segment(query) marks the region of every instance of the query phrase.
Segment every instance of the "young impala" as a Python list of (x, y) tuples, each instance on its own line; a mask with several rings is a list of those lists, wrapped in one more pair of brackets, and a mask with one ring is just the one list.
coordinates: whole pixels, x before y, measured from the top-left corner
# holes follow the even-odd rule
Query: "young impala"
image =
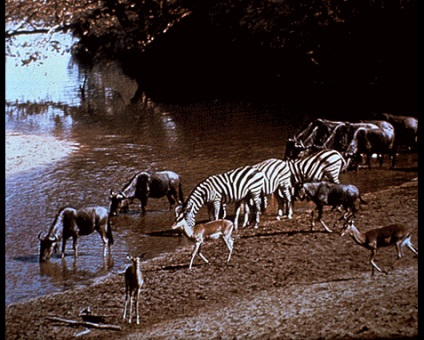
[(393, 269), (395, 263), (404, 255), (403, 252), (402, 247), (406, 245), (417, 257), (418, 255), (418, 251), (412, 244), (410, 240), (411, 232), (409, 228), (401, 224), (392, 224), (379, 228), (370, 230), (364, 233), (361, 232), (355, 227), (353, 219), (349, 219), (345, 222), (341, 234), (342, 237), (346, 232), (351, 236), (356, 243), (372, 251), (371, 254), (370, 262), (372, 266), (372, 271), (371, 276), (374, 275), (374, 268), (381, 272), (388, 273), (387, 271), (384, 271), (379, 268), (374, 261), (378, 248), (392, 245), (396, 245), (397, 253), (397, 260), (393, 263), (392, 268)]
[(192, 241), (196, 243), (195, 244), (190, 263), (189, 268), (191, 270), (194, 259), (197, 253), (207, 264), (209, 262), (200, 251), (201, 247), (205, 240), (222, 238), (222, 239), (229, 250), (229, 255), (227, 261), (229, 263), (232, 253), (234, 240), (231, 235), (234, 227), (233, 222), (229, 220), (223, 219), (211, 221), (203, 224), (196, 224), (193, 228), (188, 225), (186, 219), (183, 218), (178, 220), (172, 225), (172, 229), (181, 229), (186, 236)]
[(131, 323), (132, 321), (132, 312), (133, 300), (135, 300), (136, 320), (137, 325), (140, 323), (139, 308), (139, 297), (141, 289), (144, 283), (143, 275), (142, 274), (140, 264), (141, 266), (141, 259), (144, 255), (144, 254), (138, 257), (134, 257), (127, 255), (128, 260), (132, 261), (132, 264), (127, 267), (125, 271), (125, 301), (123, 314), (123, 318), (125, 321), (127, 314), (128, 299), (130, 303), (129, 308), (129, 315), (128, 322)]

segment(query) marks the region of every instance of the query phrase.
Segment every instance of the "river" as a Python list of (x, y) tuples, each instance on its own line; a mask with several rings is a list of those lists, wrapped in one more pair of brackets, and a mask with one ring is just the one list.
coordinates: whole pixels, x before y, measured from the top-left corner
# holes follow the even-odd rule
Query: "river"
[[(196, 184), (208, 176), (274, 157), (283, 158), (286, 139), (320, 113), (303, 111), (301, 103), (297, 109), (289, 109), (282, 104), (256, 103), (249, 101), (224, 101), (217, 100), (180, 104), (166, 104), (153, 102), (147, 98), (133, 105), (130, 100), (137, 88), (136, 83), (124, 75), (116, 64), (108, 63), (92, 70), (87, 79), (85, 101), (81, 97), (80, 87), (86, 74), (66, 55), (47, 59), (42, 65), (16, 66), (13, 59), (6, 59), (6, 151), (5, 244), (6, 304), (89, 284), (109, 274), (123, 271), (127, 265), (126, 254), (145, 254), (145, 260), (151, 259), (190, 245), (186, 238), (168, 234), (175, 215), (173, 210), (169, 211), (167, 199), (149, 199), (146, 215), (142, 215), (137, 204), (132, 206), (131, 211), (113, 219), (114, 243), (112, 256), (102, 259), (102, 242), (97, 234), (80, 237), (79, 242), (79, 258), (74, 259), (70, 240), (63, 260), (57, 253), (45, 264), (39, 264), (39, 231), (47, 232), (59, 208), (66, 205), (76, 207), (94, 205), (109, 206), (109, 189), (120, 190), (136, 172), (144, 170), (171, 170), (181, 175), (185, 198)], [(383, 167), (343, 174), (340, 181), (354, 183), (363, 193), (402, 183), (418, 176), (417, 155), (402, 155), (399, 159), (399, 169), (389, 172), (387, 162)], [(274, 218), (272, 205), (263, 216), (264, 220)], [(201, 210), (198, 219), (206, 219), (206, 210)]]

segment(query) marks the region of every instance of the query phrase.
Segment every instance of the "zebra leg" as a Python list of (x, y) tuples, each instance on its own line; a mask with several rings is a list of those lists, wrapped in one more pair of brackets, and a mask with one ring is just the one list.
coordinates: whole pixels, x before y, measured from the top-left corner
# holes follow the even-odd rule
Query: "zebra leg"
[[(243, 228), (247, 227), (249, 225), (249, 221), (250, 209), (248, 203), (244, 203), (244, 217)], [(241, 204), (242, 204), (242, 202), (238, 203)]]
[(280, 221), (284, 214), (283, 210), (285, 203), (287, 206), (287, 217), (288, 219), (292, 219), (293, 215), (293, 211), (292, 207), (291, 196), (290, 188), (289, 187), (285, 187), (283, 188), (278, 190), (276, 194), (279, 207), (277, 218)]
[(258, 197), (255, 197), (254, 199), (256, 211), (255, 210), (256, 216), (254, 228), (257, 229), (259, 226), (261, 210), (260, 211), (261, 205), (261, 199), (258, 195)]
[(241, 206), (242, 205), (238, 204), (237, 203), (236, 208), (234, 220), (234, 229), (237, 230), (238, 228), (238, 222)]

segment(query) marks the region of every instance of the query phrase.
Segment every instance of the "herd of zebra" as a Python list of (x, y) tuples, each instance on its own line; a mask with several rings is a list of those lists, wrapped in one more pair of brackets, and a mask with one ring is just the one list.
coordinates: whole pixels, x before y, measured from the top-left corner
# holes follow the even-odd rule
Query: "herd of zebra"
[(292, 200), (293, 194), (304, 182), (327, 180), (339, 184), (339, 177), (346, 164), (344, 158), (338, 151), (329, 149), (319, 151), (302, 159), (285, 161), (281, 159), (272, 158), (253, 165), (240, 167), (217, 175), (210, 176), (196, 186), (189, 195), (184, 204), (176, 209), (177, 214), (175, 223), (180, 224), (182, 220), (190, 227), (195, 226), (195, 216), (202, 206), (207, 205), (210, 219), (215, 220), (222, 218), (219, 212), (225, 213), (225, 204), (234, 203), (236, 207), (234, 222), (234, 227), (238, 230), (238, 221), (243, 202), (246, 212), (243, 227), (247, 226), (249, 222), (248, 216), (249, 206), (251, 206), (255, 215), (254, 228), (259, 226), (261, 213), (266, 207), (266, 196), (274, 194), (278, 204), (278, 219), (282, 219), (284, 212), (290, 220), (293, 215)]

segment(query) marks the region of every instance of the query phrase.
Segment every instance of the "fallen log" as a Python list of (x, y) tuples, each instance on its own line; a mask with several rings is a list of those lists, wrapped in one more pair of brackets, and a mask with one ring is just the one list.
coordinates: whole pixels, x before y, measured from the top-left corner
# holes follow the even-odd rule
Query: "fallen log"
[(90, 322), (85, 321), (81, 321), (66, 319), (58, 317), (50, 316), (52, 317), (45, 317), (51, 321), (55, 321), (67, 323), (72, 325), (90, 327), (102, 329), (104, 329), (121, 330), (121, 327), (116, 325), (106, 324), (101, 324)]

